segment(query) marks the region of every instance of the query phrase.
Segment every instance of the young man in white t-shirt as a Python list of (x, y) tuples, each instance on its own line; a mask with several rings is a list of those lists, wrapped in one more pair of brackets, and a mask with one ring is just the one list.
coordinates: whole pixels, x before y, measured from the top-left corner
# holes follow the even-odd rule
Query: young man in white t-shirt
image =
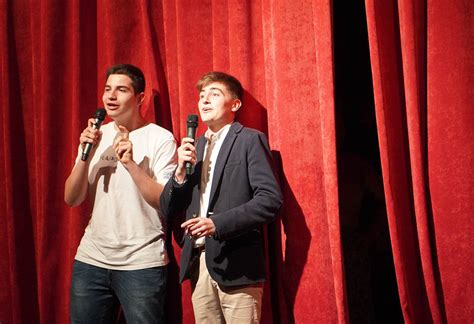
[[(94, 128), (94, 119), (88, 119), (89, 126), (80, 134), (80, 144), (75, 165), (65, 184), (65, 202), (72, 207), (82, 203), (88, 194), (92, 204), (91, 218), (78, 248), (73, 267), (71, 294), (71, 323), (106, 323), (115, 321), (119, 304), (128, 323), (164, 323), (164, 306), (168, 258), (165, 246), (166, 234), (165, 225), (159, 212), (159, 199), (164, 185), (176, 167), (176, 143), (172, 134), (167, 130), (145, 120), (139, 111), (144, 99), (145, 80), (142, 71), (133, 65), (119, 64), (108, 69), (106, 82), (102, 99), (106, 113), (113, 120), (99, 129)], [(80, 156), (88, 142), (93, 146), (87, 161), (83, 161)]]

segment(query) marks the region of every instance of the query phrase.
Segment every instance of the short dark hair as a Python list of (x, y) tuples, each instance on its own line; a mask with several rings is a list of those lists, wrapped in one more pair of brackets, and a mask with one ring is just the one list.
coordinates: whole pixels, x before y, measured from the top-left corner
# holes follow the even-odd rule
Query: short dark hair
[(203, 75), (197, 83), (196, 86), (199, 92), (203, 89), (202, 88), (213, 82), (218, 82), (223, 83), (232, 95), (234, 99), (242, 100), (243, 96), (243, 88), (239, 80), (233, 76), (222, 72), (217, 71), (213, 71), (207, 73)]
[(127, 75), (132, 81), (132, 87), (134, 88), (135, 94), (138, 94), (145, 91), (145, 78), (143, 72), (137, 67), (133, 65), (129, 64), (118, 64), (112, 66), (107, 69), (106, 74), (106, 81), (110, 75), (115, 74), (120, 74)]

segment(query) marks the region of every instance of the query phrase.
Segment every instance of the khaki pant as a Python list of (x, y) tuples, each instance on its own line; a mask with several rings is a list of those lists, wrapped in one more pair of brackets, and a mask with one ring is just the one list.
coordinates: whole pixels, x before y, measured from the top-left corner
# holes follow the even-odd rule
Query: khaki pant
[(263, 290), (263, 284), (259, 284), (234, 287), (227, 287), (219, 286), (216, 281), (211, 278), (208, 272), (205, 261), (205, 251), (201, 251), (199, 258), (191, 266), (191, 271), (192, 301), (195, 319), (197, 324), (201, 324), (225, 323), (229, 324), (238, 323), (259, 323), (261, 315), (261, 305)]

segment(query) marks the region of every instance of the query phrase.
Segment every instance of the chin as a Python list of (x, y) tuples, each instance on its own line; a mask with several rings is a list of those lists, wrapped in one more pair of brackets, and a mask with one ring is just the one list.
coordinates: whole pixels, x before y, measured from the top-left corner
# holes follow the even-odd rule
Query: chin
[(107, 115), (111, 118), (114, 118), (119, 115), (119, 112), (114, 110), (110, 111), (107, 111)]
[(202, 122), (206, 123), (212, 120), (212, 118), (205, 116), (201, 116), (201, 118)]

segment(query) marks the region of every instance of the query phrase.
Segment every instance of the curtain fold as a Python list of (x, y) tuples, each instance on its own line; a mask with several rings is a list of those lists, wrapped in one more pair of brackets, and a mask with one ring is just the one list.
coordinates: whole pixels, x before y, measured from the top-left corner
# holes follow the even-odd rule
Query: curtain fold
[(465, 120), (472, 121), (474, 113), (468, 99), (472, 93), (472, 43), (468, 41), (472, 31), (472, 3), (467, 1), (401, 1), (390, 3), (366, 0), (366, 6), (378, 132), (388, 216), (401, 304), (405, 323), (458, 323), (472, 320), (473, 307), (469, 300), (473, 290), (472, 261), (472, 220), (467, 219), (472, 212), (472, 199), (465, 199), (474, 196), (472, 169), (473, 145), (472, 126), (468, 127)]
[[(70, 209), (63, 201), (64, 182), (72, 168), (77, 151), (79, 134), (101, 102), (106, 67), (119, 62), (135, 64), (143, 69), (147, 82), (143, 116), (172, 131), (178, 141), (184, 136), (186, 115), (197, 112), (196, 82), (202, 74), (211, 70), (227, 71), (241, 80), (246, 91), (239, 121), (268, 135), (286, 202), (278, 220), (266, 229), (269, 279), (265, 286), (262, 323), (349, 323), (340, 232), (334, 102), (333, 9), (331, 0), (190, 1), (123, 0), (111, 1), (0, 0), (0, 85), (2, 157), (0, 161), (1, 210), (0, 225), (0, 323), (67, 323), (69, 319), (69, 292), (73, 259), (91, 211), (88, 203)], [(390, 2), (365, 0), (380, 154), (390, 234), (402, 311), (406, 323), (466, 323), (474, 318), (473, 238), (474, 156), (474, 110), (472, 106), (473, 45), (472, 0), (404, 1)], [(189, 282), (179, 286), (176, 275), (181, 251), (174, 238), (170, 243), (171, 262), (167, 311), (169, 323), (188, 323), (193, 321)], [(205, 131), (204, 125), (199, 126), (198, 135)]]
[(439, 285), (435, 288), (445, 308), (447, 322), (454, 323), (470, 321), (474, 318), (474, 305), (471, 301), (474, 291), (473, 261), (474, 257), (474, 240), (472, 235), (474, 228), (472, 213), (474, 206), (474, 179), (473, 175), (474, 155), (474, 111), (472, 101), (474, 90), (473, 86), (474, 64), (473, 56), (474, 48), (472, 37), (474, 33), (473, 13), (474, 3), (470, 1), (442, 1), (434, 4), (428, 3), (428, 21), (427, 36), (428, 56), (427, 103), (429, 108), (428, 121), (428, 149), (430, 153), (428, 161), (428, 175), (433, 215), (432, 226), (435, 236), (432, 244), (435, 248), (438, 266)]
[[(285, 206), (278, 221), (267, 228), (269, 277), (264, 298), (262, 323), (347, 322), (338, 214), (335, 144), (331, 2), (306, 0), (295, 5), (286, 1), (215, 1), (97, 1), (95, 5), (84, 1), (1, 1), (1, 77), (1, 124), (4, 153), (0, 163), (3, 195), (0, 200), (3, 213), (0, 223), (2, 255), (0, 269), (5, 275), (0, 280), (0, 321), (8, 323), (68, 323), (71, 268), (76, 249), (88, 220), (89, 204), (70, 209), (63, 201), (64, 182), (73, 165), (78, 145), (78, 137), (87, 120), (100, 105), (106, 66), (120, 62), (141, 66), (147, 79), (146, 100), (142, 109), (146, 118), (171, 130), (178, 140), (184, 135), (186, 115), (197, 112), (196, 82), (202, 74), (211, 70), (223, 70), (238, 77), (246, 89), (240, 121), (267, 134), (276, 160), (280, 161), (278, 171), (285, 197)], [(170, 323), (193, 322), (189, 282), (181, 287), (173, 281), (168, 298), (168, 319)], [(173, 258), (171, 277), (176, 273), (181, 249), (172, 241)], [(197, 133), (202, 134), (206, 128), (201, 124)]]

